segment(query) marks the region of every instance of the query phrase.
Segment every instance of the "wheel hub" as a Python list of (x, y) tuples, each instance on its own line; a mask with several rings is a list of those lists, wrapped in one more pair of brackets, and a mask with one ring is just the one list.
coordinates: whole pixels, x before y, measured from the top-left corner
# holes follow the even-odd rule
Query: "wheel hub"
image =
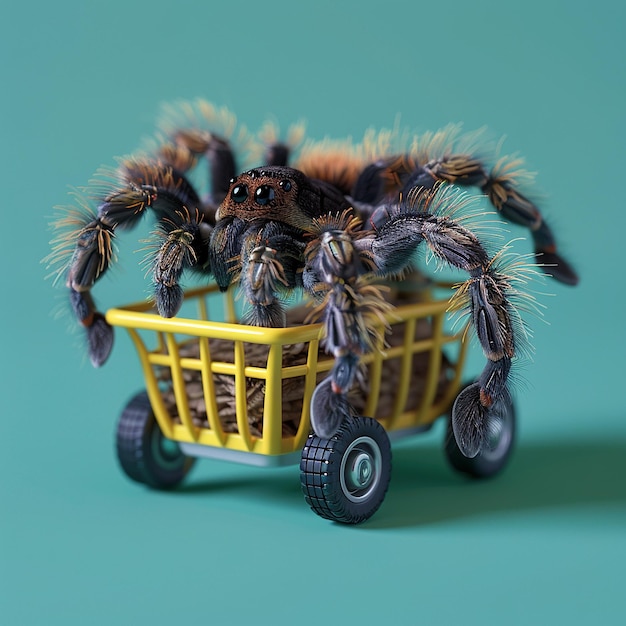
[(342, 489), (346, 497), (351, 501), (356, 503), (365, 501), (376, 488), (380, 480), (382, 463), (382, 457), (380, 449), (375, 441), (369, 437), (360, 437), (350, 444), (342, 459), (340, 476)]
[(152, 431), (151, 442), (152, 457), (163, 467), (172, 468), (184, 465), (185, 461), (185, 457), (181, 452), (179, 445), (175, 442), (164, 437), (156, 425)]
[(373, 477), (373, 471), (372, 460), (368, 454), (364, 452), (359, 452), (350, 465), (347, 478), (350, 485), (355, 488), (362, 488), (366, 487)]

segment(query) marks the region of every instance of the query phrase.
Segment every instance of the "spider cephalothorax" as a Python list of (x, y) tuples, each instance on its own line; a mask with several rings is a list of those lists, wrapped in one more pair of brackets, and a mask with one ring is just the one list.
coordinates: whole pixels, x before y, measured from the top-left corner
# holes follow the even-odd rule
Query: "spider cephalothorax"
[(304, 231), (310, 228), (314, 219), (326, 213), (331, 213), (349, 205), (346, 199), (337, 189), (321, 181), (313, 181), (299, 171), (289, 167), (273, 166), (260, 169), (253, 169), (238, 176), (230, 181), (230, 188), (215, 217), (218, 221), (230, 216), (235, 217), (247, 222), (263, 219), (280, 222)]
[[(320, 384), (312, 400), (311, 417), (316, 433), (329, 438), (352, 410), (346, 396), (357, 374), (361, 357), (380, 345), (380, 321), (389, 308), (379, 281), (395, 279), (413, 266), (416, 250), (426, 246), (438, 261), (467, 273), (456, 297), (467, 309), (488, 362), (476, 384), (463, 391), (455, 405), (453, 420), (460, 448), (468, 455), (478, 454), (488, 434), (490, 410), (508, 397), (508, 375), (520, 345), (522, 325), (513, 302), (521, 295), (518, 282), (499, 264), (500, 254), (490, 255), (480, 239), (456, 215), (469, 200), (457, 186), (477, 186), (505, 218), (530, 228), (538, 255), (549, 262), (555, 278), (572, 285), (578, 280), (573, 270), (555, 251), (554, 238), (536, 206), (519, 191), (514, 167), (501, 160), (490, 170), (470, 152), (455, 153), (446, 133), (430, 135), (427, 141), (414, 141), (405, 154), (369, 143), (360, 151), (346, 149), (347, 161), (342, 163), (337, 149), (328, 157), (314, 149), (301, 157), (302, 169), (288, 167), (290, 146), (273, 140), (265, 149), (265, 165), (236, 175), (235, 157), (226, 136), (192, 129), (174, 130), (154, 154), (124, 159), (116, 170), (103, 175), (97, 189), (97, 209), (86, 217), (71, 212), (58, 223), (69, 228), (69, 235), (58, 239), (54, 251), (61, 259), (74, 313), (87, 330), (92, 363), (102, 365), (112, 347), (112, 330), (96, 310), (89, 291), (110, 264), (116, 228), (131, 228), (147, 209), (154, 211), (159, 221), (151, 263), (157, 309), (162, 316), (175, 316), (184, 298), (180, 280), (186, 269), (212, 275), (222, 291), (237, 283), (248, 305), (244, 322), (262, 326), (279, 326), (285, 324), (284, 294), (300, 288), (314, 301), (314, 311), (326, 325), (325, 348), (336, 360), (328, 379)], [(186, 174), (202, 154), (209, 160), (212, 190), (203, 199)]]

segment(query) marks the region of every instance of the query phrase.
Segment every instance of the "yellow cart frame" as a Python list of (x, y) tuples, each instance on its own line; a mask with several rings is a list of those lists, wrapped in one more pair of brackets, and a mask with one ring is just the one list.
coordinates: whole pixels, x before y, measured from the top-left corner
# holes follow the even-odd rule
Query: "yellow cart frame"
[[(186, 455), (223, 458), (256, 465), (282, 465), (297, 462), (310, 432), (309, 405), (320, 373), (329, 372), (334, 360), (319, 351), (319, 345), (324, 333), (322, 324), (309, 324), (284, 328), (258, 328), (237, 323), (232, 293), (225, 294), (227, 323), (209, 320), (207, 299), (218, 291), (214, 285), (186, 292), (185, 301), (197, 303), (197, 319), (178, 317), (166, 319), (155, 313), (153, 303), (145, 301), (109, 310), (105, 317), (111, 325), (126, 328), (138, 352), (145, 379), (148, 396), (158, 425), (164, 436), (179, 443)], [(447, 412), (460, 389), (467, 344), (463, 339), (466, 325), (457, 332), (446, 332), (444, 324), (449, 305), (449, 298), (435, 299), (427, 291), (422, 302), (398, 306), (386, 317), (392, 333), (402, 327), (402, 344), (391, 347), (381, 346), (362, 360), (369, 366), (369, 386), (364, 415), (375, 415), (386, 361), (393, 358), (400, 358), (401, 369), (392, 410), (386, 415), (377, 418), (392, 439), (428, 429), (437, 418)], [(294, 377), (303, 377), (303, 397), (302, 410), (296, 435), (282, 436), (282, 381)], [(220, 421), (214, 391), (214, 377), (217, 373), (234, 376), (237, 433), (225, 432)], [(265, 380), (265, 390), (262, 433), (259, 437), (250, 432), (246, 394), (247, 379)], [(206, 427), (195, 425), (190, 412), (184, 377), (185, 369), (200, 372), (207, 415)], [(422, 398), (414, 409), (406, 409), (413, 355), (423, 352), (430, 354)], [(460, 344), (444, 393), (437, 389), (443, 361), (442, 348), (451, 344)], [(166, 407), (157, 371), (169, 367), (178, 416), (175, 420)], [(302, 365), (283, 365), (283, 348), (300, 342), (308, 346), (306, 363)], [(245, 344), (261, 344), (267, 346), (268, 356), (264, 368), (245, 364)], [(210, 339), (232, 341), (234, 358), (229, 362), (212, 358)], [(199, 341), (199, 359), (180, 356), (180, 347), (191, 340)], [(432, 333), (427, 339), (415, 339), (416, 322), (424, 318), (429, 320)]]

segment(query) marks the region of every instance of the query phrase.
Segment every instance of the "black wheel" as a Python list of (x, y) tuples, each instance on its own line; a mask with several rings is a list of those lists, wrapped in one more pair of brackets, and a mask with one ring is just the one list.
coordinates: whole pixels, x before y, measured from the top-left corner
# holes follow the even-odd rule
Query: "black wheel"
[(513, 402), (509, 400), (500, 402), (494, 413), (490, 414), (489, 429), (489, 436), (487, 448), (473, 458), (466, 457), (461, 451), (457, 445), (453, 431), (451, 419), (448, 419), (448, 424), (445, 443), (445, 450), (448, 461), (455, 470), (476, 478), (487, 478), (495, 475), (502, 471), (509, 461), (514, 447), (516, 432), (516, 417)]
[(337, 433), (328, 440), (311, 434), (302, 452), (301, 466), (301, 482), (306, 501), (315, 513), (326, 519), (351, 524), (358, 524), (368, 519), (378, 510), (384, 499), (389, 483), (391, 472), (391, 451), (389, 439), (383, 427), (373, 418), (352, 417), (345, 420)]
[(156, 421), (146, 392), (141, 392), (131, 399), (123, 411), (119, 419), (116, 436), (116, 446), (119, 462), (126, 475), (133, 480), (157, 489), (169, 489), (179, 485), (193, 464), (194, 459), (183, 454), (177, 443), (164, 437)]

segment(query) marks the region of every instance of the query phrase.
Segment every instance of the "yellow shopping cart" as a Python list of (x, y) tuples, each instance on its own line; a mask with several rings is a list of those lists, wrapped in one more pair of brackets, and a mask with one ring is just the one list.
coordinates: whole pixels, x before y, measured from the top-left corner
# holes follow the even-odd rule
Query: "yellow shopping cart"
[[(313, 392), (332, 367), (334, 360), (319, 349), (324, 326), (306, 323), (301, 315), (285, 328), (259, 328), (238, 323), (231, 291), (221, 296), (214, 285), (187, 292), (186, 305), (196, 303), (197, 315), (167, 319), (158, 316), (148, 301), (109, 310), (106, 315), (109, 324), (127, 329), (137, 350), (145, 378), (146, 390), (136, 395), (122, 411), (117, 430), (117, 451), (122, 470), (133, 480), (162, 490), (179, 485), (197, 457), (217, 458), (261, 466), (278, 466), (299, 463), (304, 497), (315, 512), (326, 519), (355, 524), (368, 519), (382, 504), (390, 480), (391, 464), (390, 440), (428, 430), (439, 416), (447, 415), (461, 387), (467, 344), (464, 340), (466, 327), (450, 332), (445, 325), (450, 293), (437, 298), (431, 288), (420, 292), (419, 301), (401, 297), (387, 319), (390, 328), (384, 345), (363, 358), (363, 371), (349, 397), (360, 416), (346, 421), (337, 434), (327, 441), (311, 433), (309, 409)], [(507, 406), (500, 420), (495, 420), (489, 449), (473, 460), (462, 456), (448, 427), (445, 448), (448, 460), (458, 470), (480, 478), (501, 471), (508, 459), (514, 439), (515, 425), (513, 406)], [(225, 306), (225, 322), (211, 321), (208, 307), (216, 302)]]

